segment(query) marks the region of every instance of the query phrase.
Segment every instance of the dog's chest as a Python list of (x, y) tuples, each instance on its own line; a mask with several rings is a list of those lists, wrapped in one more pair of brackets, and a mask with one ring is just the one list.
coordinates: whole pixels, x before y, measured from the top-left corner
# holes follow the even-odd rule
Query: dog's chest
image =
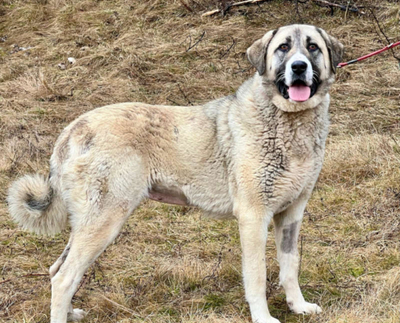
[(289, 115), (274, 119), (272, 123), (266, 126), (266, 131), (263, 133), (262, 146), (260, 150), (261, 160), (261, 170), (259, 175), (261, 191), (267, 203), (275, 205), (275, 208), (281, 209), (283, 205), (288, 205), (292, 202), (306, 189), (312, 189), (320, 171), (322, 164), (328, 125), (328, 120), (314, 115), (310, 113), (301, 115)]

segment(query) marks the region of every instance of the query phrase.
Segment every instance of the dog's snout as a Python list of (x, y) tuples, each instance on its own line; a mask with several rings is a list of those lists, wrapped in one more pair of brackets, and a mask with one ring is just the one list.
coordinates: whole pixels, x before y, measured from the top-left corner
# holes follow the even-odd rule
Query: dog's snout
[(292, 70), (295, 74), (299, 75), (306, 71), (307, 67), (307, 63), (303, 61), (298, 60), (294, 62), (293, 62), (291, 66)]

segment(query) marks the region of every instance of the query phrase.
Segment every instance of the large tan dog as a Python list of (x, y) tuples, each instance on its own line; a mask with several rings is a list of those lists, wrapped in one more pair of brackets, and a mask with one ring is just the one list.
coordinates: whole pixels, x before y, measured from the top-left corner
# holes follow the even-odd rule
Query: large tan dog
[(197, 107), (155, 106), (138, 103), (125, 103), (98, 108), (81, 116), (67, 127), (58, 138), (50, 163), (50, 173), (48, 179), (38, 175), (27, 175), (14, 182), (9, 191), (8, 203), (11, 216), (24, 228), (40, 233), (54, 234), (65, 227), (68, 219), (72, 229), (69, 243), (60, 257), (50, 269), (52, 286), (51, 323), (60, 323), (81, 319), (86, 313), (78, 309), (72, 309), (71, 300), (85, 271), (115, 238), (128, 217), (144, 198), (148, 198), (169, 203), (198, 206), (215, 218), (236, 218), (239, 223), (243, 260), (243, 272), (246, 298), (249, 303), (253, 322), (264, 323), (280, 322), (270, 316), (266, 299), (265, 248), (269, 222), (274, 219), (280, 272), (280, 282), (285, 290), (289, 307), (296, 313), (320, 313), (320, 307), (304, 300), (298, 282), (298, 260), (297, 241), (304, 210), (321, 169), (328, 128), (329, 89), (334, 80), (335, 69), (342, 56), (343, 46), (323, 30), (307, 25), (291, 25), (268, 32), (247, 50), (248, 58), (259, 72), (243, 84), (235, 94)]

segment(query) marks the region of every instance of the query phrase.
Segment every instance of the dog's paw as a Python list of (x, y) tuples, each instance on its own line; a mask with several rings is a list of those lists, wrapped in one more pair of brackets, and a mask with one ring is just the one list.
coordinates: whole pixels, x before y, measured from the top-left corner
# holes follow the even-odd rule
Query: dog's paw
[(322, 309), (316, 304), (305, 302), (303, 302), (299, 304), (288, 304), (290, 308), (294, 313), (299, 314), (318, 314), (322, 312)]
[(68, 321), (71, 322), (76, 322), (81, 320), (85, 317), (87, 313), (84, 311), (80, 309), (73, 309), (73, 312), (68, 313)]

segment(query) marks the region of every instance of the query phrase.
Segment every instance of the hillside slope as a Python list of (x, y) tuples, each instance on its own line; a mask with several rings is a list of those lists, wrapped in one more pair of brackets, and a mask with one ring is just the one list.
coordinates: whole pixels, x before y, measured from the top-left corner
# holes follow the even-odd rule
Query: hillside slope
[[(58, 134), (71, 121), (84, 112), (106, 104), (129, 101), (179, 105), (199, 104), (234, 92), (240, 84), (255, 72), (245, 58), (246, 48), (267, 31), (282, 25), (301, 22), (320, 26), (342, 41), (346, 48), (345, 60), (356, 58), (388, 44), (369, 9), (376, 1), (350, 1), (366, 13), (360, 14), (322, 7), (310, 0), (296, 5), (296, 1), (272, 0), (256, 6), (241, 6), (221, 15), (202, 18), (201, 14), (217, 7), (212, 0), (103, 1), (99, 0), (5, 0), (0, 3), (0, 322), (48, 322), (50, 302), (50, 282), (46, 272), (62, 251), (68, 238), (68, 231), (53, 238), (39, 237), (19, 230), (8, 216), (5, 199), (9, 183), (20, 175), (31, 172), (48, 173), (48, 160)], [(331, 125), (323, 171), (307, 210), (301, 233), (301, 283), (306, 299), (320, 304), (325, 311), (320, 316), (302, 317), (290, 313), (285, 302), (283, 291), (278, 285), (278, 270), (272, 230), (267, 248), (268, 280), (268, 297), (272, 314), (283, 322), (344, 323), (400, 322), (400, 216), (400, 65), (389, 51), (364, 62), (340, 69), (332, 90)], [(198, 210), (146, 202), (133, 214), (117, 239), (89, 270), (73, 301), (75, 306), (90, 311), (87, 322), (249, 322), (250, 318), (241, 280), (240, 246), (236, 223), (213, 221), (203, 218)], [(399, 4), (394, 1), (382, 0), (373, 11), (389, 41), (399, 40)], [(74, 65), (68, 62), (69, 57), (76, 59)], [(394, 53), (400, 58), (400, 49)]]

